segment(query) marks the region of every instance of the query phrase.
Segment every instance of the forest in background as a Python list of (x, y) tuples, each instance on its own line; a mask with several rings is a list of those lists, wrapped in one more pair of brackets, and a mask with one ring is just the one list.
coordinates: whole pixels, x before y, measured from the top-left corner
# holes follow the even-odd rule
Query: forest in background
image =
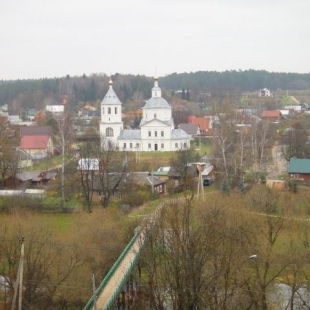
[[(189, 90), (193, 99), (201, 93), (220, 93), (227, 94), (258, 91), (260, 89), (266, 87), (272, 91), (281, 90), (310, 90), (310, 73), (305, 74), (291, 73), (281, 73), (252, 70), (246, 71), (227, 71), (223, 72), (207, 71), (203, 71), (187, 73), (175, 73), (159, 78), (159, 85), (163, 90), (172, 94), (183, 89)], [(80, 76), (68, 76), (57, 78), (48, 78), (33, 80), (22, 80), (0, 81), (0, 106), (7, 104), (12, 112), (18, 111), (20, 107), (27, 109), (31, 108), (42, 109), (47, 104), (61, 103), (65, 95), (72, 107), (82, 102), (94, 102), (101, 101), (108, 89), (108, 82), (110, 77), (105, 74), (95, 74), (88, 76), (84, 75)], [(153, 86), (153, 77), (149, 77), (141, 75), (122, 75), (117, 73), (111, 76), (113, 83), (113, 87), (121, 101), (125, 104), (129, 101), (144, 103), (143, 101), (151, 96), (151, 89)]]

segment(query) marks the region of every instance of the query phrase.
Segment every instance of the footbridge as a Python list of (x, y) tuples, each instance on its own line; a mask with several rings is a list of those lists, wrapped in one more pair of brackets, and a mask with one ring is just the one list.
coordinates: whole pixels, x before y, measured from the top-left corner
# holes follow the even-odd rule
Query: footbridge
[(102, 281), (97, 289), (84, 308), (84, 310), (88, 310), (92, 309), (97, 310), (105, 310), (112, 309), (113, 305), (116, 301), (120, 295), (122, 291), (124, 286), (128, 280), (130, 276), (131, 272), (137, 261), (142, 250), (145, 240), (146, 231), (155, 221), (148, 219), (143, 226), (136, 229), (135, 235), (128, 244), (113, 266)]

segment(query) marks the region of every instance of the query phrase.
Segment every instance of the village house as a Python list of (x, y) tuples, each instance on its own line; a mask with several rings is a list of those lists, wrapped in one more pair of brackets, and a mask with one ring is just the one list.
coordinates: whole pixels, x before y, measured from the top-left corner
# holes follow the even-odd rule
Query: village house
[(263, 120), (275, 123), (278, 123), (280, 121), (281, 117), (282, 116), (280, 111), (278, 110), (264, 110), (263, 112), (262, 110), (261, 119)]
[(26, 136), (22, 136), (19, 148), (29, 154), (34, 159), (39, 159), (46, 158), (52, 156), (54, 152), (54, 148), (52, 139), (50, 136), (46, 135), (38, 135), (32, 136), (24, 135)]
[(258, 96), (261, 97), (272, 97), (272, 95), (269, 89), (265, 88), (264, 88), (260, 90), (259, 89), (259, 93)]
[(30, 171), (26, 171), (18, 172), (13, 176), (12, 176), (5, 180), (5, 185), (7, 188), (24, 189), (28, 188), (30, 186), (37, 185), (35, 186), (47, 184), (50, 180), (55, 180), (57, 173), (55, 172), (46, 171), (38, 170), (32, 170)]
[(178, 128), (180, 128), (193, 138), (199, 135), (200, 135), (200, 129), (198, 124), (190, 123), (182, 123), (178, 125)]
[(30, 136), (47, 135), (51, 137), (52, 137), (53, 132), (52, 131), (52, 127), (50, 126), (21, 126), (20, 129), (20, 135), (21, 137), (26, 136)]
[(291, 179), (302, 181), (310, 181), (310, 159), (305, 159), (291, 158), (289, 164), (288, 169), (288, 173)]
[(212, 135), (213, 130), (213, 120), (211, 116), (200, 117), (190, 116), (188, 118), (188, 123), (195, 124), (196, 124), (199, 126), (200, 134), (205, 135)]
[[(119, 185), (113, 194), (113, 199), (121, 199), (126, 191), (128, 191), (127, 184), (133, 184), (139, 187), (139, 186), (148, 188), (149, 192), (155, 192), (159, 194), (165, 194), (167, 191), (166, 181), (159, 178), (160, 177), (154, 176), (148, 172), (130, 172), (125, 173)], [(92, 176), (93, 180), (92, 184), (91, 184), (93, 192), (97, 193), (98, 197), (103, 195), (102, 190), (100, 176), (96, 174)], [(113, 177), (112, 180), (113, 183)]]

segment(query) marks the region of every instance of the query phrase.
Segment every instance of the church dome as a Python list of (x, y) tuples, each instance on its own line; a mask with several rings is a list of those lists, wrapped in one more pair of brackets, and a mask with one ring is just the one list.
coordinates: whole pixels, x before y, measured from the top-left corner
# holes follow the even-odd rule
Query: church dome
[(170, 106), (166, 100), (161, 97), (161, 89), (158, 85), (158, 79), (156, 75), (154, 78), (154, 86), (152, 89), (152, 96), (146, 103), (144, 107), (145, 108), (170, 108)]
[(151, 97), (146, 103), (144, 107), (145, 108), (170, 108), (170, 106), (166, 100), (161, 97)]

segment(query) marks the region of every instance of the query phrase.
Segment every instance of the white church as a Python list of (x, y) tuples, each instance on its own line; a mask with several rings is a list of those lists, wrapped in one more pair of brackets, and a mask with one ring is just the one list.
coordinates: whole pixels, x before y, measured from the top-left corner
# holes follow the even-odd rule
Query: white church
[(142, 118), (138, 129), (123, 129), (122, 114), (122, 104), (113, 89), (113, 83), (110, 79), (109, 85), (109, 89), (101, 103), (101, 113), (100, 134), (103, 139), (108, 139), (117, 146), (120, 151), (175, 151), (190, 148), (190, 140), (191, 136), (181, 129), (175, 129), (173, 120), (171, 107), (166, 100), (161, 97), (161, 90), (158, 86), (158, 78), (154, 77), (154, 86), (152, 89), (152, 97), (148, 100), (143, 108)]

